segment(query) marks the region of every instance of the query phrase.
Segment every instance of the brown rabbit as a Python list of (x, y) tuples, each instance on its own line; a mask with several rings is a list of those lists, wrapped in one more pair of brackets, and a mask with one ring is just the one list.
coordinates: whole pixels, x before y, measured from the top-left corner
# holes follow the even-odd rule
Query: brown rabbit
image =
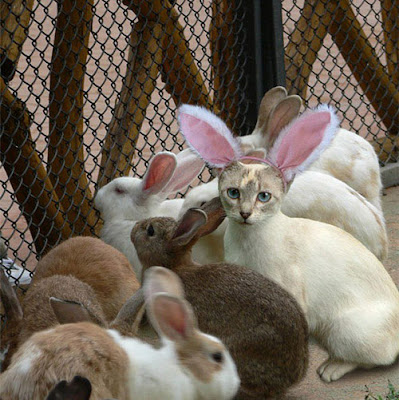
[[(114, 398), (121, 400), (230, 400), (235, 396), (240, 382), (235, 365), (228, 351), (219, 339), (198, 330), (196, 319), (191, 306), (184, 298), (176, 296), (172, 293), (158, 292), (157, 288), (168, 286), (161, 282), (162, 277), (148, 270), (144, 292), (147, 314), (154, 328), (162, 339), (162, 347), (157, 349), (135, 338), (124, 337), (112, 329), (104, 329), (93, 323), (83, 322), (60, 325), (32, 335), (16, 352), (8, 369), (0, 375), (0, 398), (4, 400), (43, 400), (54, 387), (62, 380), (71, 380), (77, 375), (84, 376), (90, 381), (92, 388), (90, 399), (99, 400)], [(75, 378), (70, 385), (61, 384), (55, 390), (54, 396), (65, 393), (64, 389), (77, 389), (77, 382)], [(51, 299), (56, 314), (70, 306), (66, 302)], [(71, 391), (66, 398), (73, 399)], [(85, 399), (79, 396), (76, 400)]]
[(67, 240), (54, 248), (43, 257), (37, 265), (33, 282), (33, 284), (44, 278), (55, 275), (71, 275), (92, 287), (103, 310), (107, 321), (112, 321), (128, 298), (130, 298), (140, 285), (126, 257), (119, 251), (99, 239), (90, 237), (76, 237)]
[[(1, 351), (3, 355), (2, 370), (6, 369), (10, 362), (12, 356), (19, 346), (27, 340), (33, 333), (50, 328), (60, 323), (65, 323), (82, 321), (90, 321), (102, 326), (110, 326), (120, 331), (123, 335), (131, 336), (136, 333), (131, 329), (136, 313), (140, 312), (140, 307), (135, 303), (142, 298), (128, 299), (139, 289), (139, 284), (125, 256), (117, 250), (98, 239), (87, 237), (77, 237), (64, 242), (52, 250), (38, 263), (35, 276), (21, 305), (2, 270), (0, 274), (1, 283), (0, 294), (7, 318), (7, 322), (4, 330), (1, 334)], [(56, 303), (51, 306), (48, 300), (52, 297), (58, 299), (65, 300), (64, 306)], [(56, 313), (60, 307), (61, 311)]]
[[(2, 364), (2, 370), (5, 370), (9, 364), (12, 356), (20, 345), (26, 341), (32, 334), (49, 328), (60, 323), (52, 308), (49, 301), (50, 297), (60, 298), (69, 302), (73, 308), (73, 304), (79, 304), (85, 316), (72, 315), (64, 316), (70, 323), (74, 317), (75, 321), (90, 320), (102, 326), (106, 326), (106, 322), (104, 314), (97, 300), (93, 289), (88, 285), (71, 276), (63, 276), (57, 275), (41, 280), (30, 287), (21, 305), (11, 285), (1, 269), (0, 274), (1, 289), (0, 294), (7, 321), (1, 335), (1, 349), (4, 356), (4, 360)], [(75, 311), (71, 307), (71, 313)]]
[[(217, 198), (204, 205), (203, 209), (189, 209), (178, 223), (171, 218), (152, 218), (138, 222), (132, 231), (131, 237), (143, 266), (144, 270), (152, 266), (161, 265), (175, 272), (182, 279), (187, 299), (192, 305), (201, 328), (222, 338), (235, 360), (241, 380), (238, 399), (261, 399), (282, 394), (288, 387), (301, 380), (305, 374), (308, 362), (308, 329), (306, 320), (299, 306), (292, 296), (279, 286), (261, 275), (244, 267), (225, 263), (202, 265), (195, 264), (191, 257), (191, 248), (200, 237), (213, 231), (222, 221), (224, 216), (219, 199)], [(173, 282), (167, 290), (173, 292)]]
[(1, 333), (1, 351), (4, 359), (1, 365), (1, 370), (5, 371), (11, 361), (13, 355), (19, 347), (31, 337), (34, 333), (48, 329), (60, 324), (85, 321), (94, 323), (102, 327), (109, 327), (116, 330), (126, 336), (137, 336), (138, 325), (144, 311), (142, 291), (138, 291), (130, 298), (125, 303), (114, 320), (108, 325), (101, 307), (92, 288), (88, 285), (71, 276), (55, 275), (41, 280), (29, 289), (21, 305), (10, 283), (2, 270), (0, 270), (1, 296), (1, 301), (4, 307), (7, 323)]

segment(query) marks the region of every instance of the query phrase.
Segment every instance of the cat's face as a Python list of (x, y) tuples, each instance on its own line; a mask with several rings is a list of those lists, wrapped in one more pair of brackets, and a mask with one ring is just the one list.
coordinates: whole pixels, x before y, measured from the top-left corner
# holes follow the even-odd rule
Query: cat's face
[(220, 198), (228, 218), (233, 220), (239, 223), (251, 225), (263, 220), (273, 215), (278, 212), (284, 192), (283, 183), (277, 170), (266, 164), (244, 164), (240, 162), (234, 162), (225, 169), (220, 176), (219, 181), (219, 188)]

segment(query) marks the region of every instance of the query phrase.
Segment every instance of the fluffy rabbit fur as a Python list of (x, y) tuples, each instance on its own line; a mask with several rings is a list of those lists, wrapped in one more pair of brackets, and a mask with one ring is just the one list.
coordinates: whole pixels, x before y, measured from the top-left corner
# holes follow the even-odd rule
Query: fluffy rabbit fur
[(167, 216), (176, 217), (183, 203), (183, 199), (165, 200), (168, 196), (184, 189), (199, 175), (204, 166), (203, 162), (188, 149), (176, 155), (169, 152), (162, 152), (155, 155), (152, 159), (143, 179), (131, 177), (121, 177), (115, 179), (100, 189), (95, 198), (95, 206), (99, 210), (104, 221), (100, 236), (106, 242), (119, 250), (126, 255), (138, 278), (141, 279), (141, 265), (130, 239), (130, 233), (136, 221), (153, 216)]
[(165, 286), (157, 275), (148, 279), (146, 293), (152, 293), (147, 300), (147, 314), (162, 339), (163, 345), (162, 349), (156, 349), (136, 339), (122, 337), (116, 331), (103, 329), (96, 325), (86, 322), (62, 325), (49, 330), (37, 333), (22, 345), (13, 358), (11, 366), (0, 376), (0, 397), (4, 400), (42, 400), (61, 379), (71, 380), (75, 375), (84, 375), (90, 380), (92, 387), (91, 400), (100, 400), (113, 397), (122, 400), (130, 400), (150, 399), (154, 400), (229, 399), (233, 398), (239, 386), (239, 378), (232, 358), (219, 340), (197, 330), (195, 317), (189, 304), (182, 298), (165, 293), (158, 293), (156, 288)]
[[(186, 139), (211, 166), (220, 165), (222, 159), (225, 167), (219, 178), (219, 191), (221, 200), (229, 221), (225, 236), (225, 254), (228, 261), (248, 266), (280, 284), (298, 300), (306, 314), (310, 331), (327, 350), (330, 356), (318, 369), (321, 378), (327, 382), (335, 380), (358, 367), (368, 367), (393, 364), (399, 353), (399, 293), (393, 281), (379, 260), (357, 240), (339, 228), (312, 220), (287, 217), (280, 210), (285, 190), (296, 175), (305, 169), (329, 143), (336, 128), (335, 113), (324, 107), (315, 111), (308, 111), (283, 130), (269, 152), (269, 159), (259, 164), (248, 165), (239, 161), (243, 156), (229, 144), (235, 141), (230, 132), (214, 123), (214, 115), (209, 116), (206, 110), (191, 106), (183, 106), (180, 110), (180, 123)], [(211, 139), (213, 144), (211, 154), (206, 147)]]
[(12, 356), (20, 345), (26, 341), (32, 334), (57, 325), (59, 322), (49, 302), (50, 297), (54, 297), (78, 304), (82, 305), (82, 311), (86, 313), (85, 321), (90, 316), (92, 320), (102, 326), (106, 326), (106, 320), (104, 314), (93, 290), (90, 286), (82, 282), (71, 276), (64, 276), (56, 275), (42, 280), (30, 287), (21, 305), (13, 289), (2, 271), (0, 271), (1, 277), (1, 298), (7, 319), (7, 323), (1, 336), (1, 346), (4, 359), (1, 370), (5, 370), (9, 364)]
[(55, 275), (70, 275), (87, 284), (93, 289), (100, 304), (103, 310), (107, 321), (112, 321), (116, 316), (123, 305), (133, 294), (140, 286), (138, 281), (126, 257), (119, 251), (97, 238), (87, 237), (76, 237), (64, 241), (49, 252), (38, 262), (33, 280), (33, 284), (44, 278)]
[[(161, 217), (149, 219), (138, 222), (132, 232), (132, 238), (144, 268), (159, 264), (175, 272), (182, 280), (187, 298), (193, 306), (201, 328), (221, 338), (229, 349), (236, 363), (241, 380), (239, 399), (263, 399), (273, 395), (281, 394), (290, 386), (302, 379), (305, 374), (308, 360), (307, 335), (307, 323), (298, 304), (287, 292), (270, 280), (247, 268), (227, 263), (200, 265), (194, 263), (191, 257), (191, 249), (200, 236), (206, 234), (217, 227), (225, 215), (217, 198), (204, 206), (207, 213), (197, 209), (189, 210), (178, 223), (171, 218)], [(177, 287), (172, 281), (168, 287)]]
[[(127, 260), (120, 252), (98, 239), (87, 237), (76, 237), (62, 243), (51, 251), (38, 263), (35, 276), (21, 304), (2, 270), (1, 273), (1, 298), (7, 318), (7, 323), (2, 333), (1, 348), (5, 357), (2, 367), (3, 371), (8, 366), (12, 356), (18, 347), (23, 343), (34, 333), (55, 326), (60, 322), (65, 323), (83, 320), (89, 320), (101, 326), (105, 326), (109, 323), (124, 334), (132, 335), (136, 332), (131, 331), (133, 302), (126, 302), (138, 289), (139, 285)], [(66, 303), (60, 313), (55, 312), (61, 307), (56, 303), (57, 308), (50, 307), (49, 298), (63, 299)], [(124, 312), (122, 317), (120, 309), (123, 305)]]
[[(342, 181), (324, 173), (313, 171), (306, 171), (295, 179), (282, 203), (281, 209), (283, 213), (291, 217), (306, 218), (331, 224), (345, 230), (360, 241), (382, 261), (386, 258), (388, 251), (388, 242), (384, 218), (382, 211), (369, 202), (349, 186)], [(278, 136), (279, 132), (290, 122), (299, 115), (302, 100), (297, 96), (291, 96), (285, 97), (286, 93), (282, 88), (275, 88), (266, 94), (262, 102), (255, 131), (249, 138), (256, 138), (255, 144), (261, 143), (266, 146), (271, 147)], [(200, 240), (199, 245), (193, 251), (194, 259), (203, 262), (217, 262), (223, 260), (223, 250), (222, 241), (227, 224), (227, 220), (216, 231)], [(187, 194), (180, 212), (181, 217), (189, 208), (198, 207), (203, 202), (208, 201), (218, 195), (218, 182), (216, 178), (209, 183), (194, 188)], [(244, 151), (251, 153), (251, 146), (245, 145)], [(240, 138), (244, 143), (247, 138)]]
[[(378, 158), (371, 144), (366, 140), (353, 132), (339, 128), (331, 144), (309, 168), (309, 171), (316, 171), (328, 174), (346, 183), (364, 197), (378, 209), (381, 210), (381, 200), (382, 184), (380, 174)], [(278, 134), (282, 127), (286, 122), (287, 113), (283, 110), (279, 111), (273, 120), (270, 117), (274, 107), (286, 98), (287, 94), (286, 90), (282, 87), (275, 87), (266, 93), (261, 102), (257, 124), (252, 134), (238, 139), (247, 148), (252, 148), (263, 147), (269, 149), (272, 144), (273, 135)], [(294, 105), (292, 111), (296, 109)], [(297, 111), (299, 112), (300, 104)]]

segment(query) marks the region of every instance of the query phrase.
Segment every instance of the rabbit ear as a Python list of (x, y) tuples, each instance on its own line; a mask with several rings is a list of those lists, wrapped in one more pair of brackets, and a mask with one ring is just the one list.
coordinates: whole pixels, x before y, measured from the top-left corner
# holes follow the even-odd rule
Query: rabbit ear
[(23, 320), (23, 312), (18, 298), (13, 288), (6, 275), (4, 270), (0, 266), (0, 295), (1, 301), (3, 305), (5, 313), (11, 324), (11, 320), (18, 321)]
[(220, 197), (218, 196), (207, 202), (199, 209), (206, 213), (207, 218), (207, 222), (202, 226), (200, 228), (198, 232), (197, 237), (205, 236), (211, 233), (216, 230), (226, 217), (226, 214), (221, 202)]
[(274, 143), (280, 132), (299, 115), (302, 104), (302, 100), (299, 96), (295, 95), (291, 95), (282, 100), (281, 102), (276, 105), (272, 112), (266, 128), (264, 134), (266, 140), (265, 147), (270, 148)]
[(91, 322), (98, 323), (93, 318), (93, 317), (84, 306), (80, 303), (72, 301), (59, 299), (54, 297), (50, 297), (50, 304), (59, 323), (62, 324), (72, 323), (79, 322)]
[(177, 297), (184, 298), (184, 289), (181, 281), (177, 275), (169, 269), (162, 267), (150, 267), (145, 273), (144, 285), (145, 297), (148, 298), (158, 293), (164, 292)]
[(176, 155), (177, 162), (177, 166), (174, 173), (172, 178), (162, 191), (163, 192), (169, 195), (180, 191), (186, 188), (201, 172), (205, 166), (204, 161), (189, 149), (186, 149)]
[(91, 384), (89, 380), (80, 376), (75, 376), (72, 381), (68, 383), (64, 380), (59, 382), (49, 394), (46, 400), (89, 400), (91, 394), (92, 388)]
[(173, 153), (169, 152), (160, 152), (155, 155), (152, 159), (145, 175), (142, 182), (142, 191), (146, 196), (160, 193), (168, 183), (172, 177), (176, 168), (177, 161), (176, 157)]
[(119, 311), (117, 315), (110, 325), (110, 329), (116, 329), (122, 334), (126, 332), (130, 335), (131, 334), (137, 334), (145, 310), (144, 305), (144, 296), (143, 289), (140, 288), (126, 301)]
[(189, 105), (182, 105), (178, 111), (178, 118), (180, 129), (187, 142), (191, 148), (196, 153), (206, 162), (211, 166), (216, 167), (224, 167), (241, 156), (241, 152), (239, 142), (235, 139), (227, 126), (221, 119), (211, 112), (202, 107)]
[(206, 224), (207, 220), (207, 216), (205, 212), (199, 209), (188, 209), (180, 220), (179, 224), (176, 229), (172, 238), (173, 242), (177, 243), (179, 245), (183, 246), (189, 243), (197, 234), (199, 230), (202, 226)]
[(147, 309), (148, 314), (152, 324), (161, 337), (163, 336), (175, 342), (185, 341), (194, 336), (197, 325), (193, 311), (189, 303), (182, 299), (163, 293), (159, 293), (150, 298)]
[(261, 101), (258, 113), (258, 117), (256, 125), (255, 130), (262, 130), (266, 129), (272, 111), (275, 107), (280, 102), (287, 96), (287, 92), (285, 88), (281, 86), (278, 86), (271, 89), (267, 92), (265, 94)]
[(339, 122), (334, 110), (326, 105), (322, 105), (318, 109), (308, 111), (303, 114), (281, 132), (268, 154), (268, 159), (279, 168), (284, 177), (286, 183), (291, 182), (296, 174), (305, 170), (311, 163), (315, 161), (331, 142), (337, 129)]

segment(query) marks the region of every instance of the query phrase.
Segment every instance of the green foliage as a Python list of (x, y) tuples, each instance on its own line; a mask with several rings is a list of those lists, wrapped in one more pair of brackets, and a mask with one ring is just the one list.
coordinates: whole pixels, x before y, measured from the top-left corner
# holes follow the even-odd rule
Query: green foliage
[(367, 395), (365, 396), (365, 400), (399, 400), (399, 390), (396, 390), (392, 383), (388, 381), (388, 392), (387, 394), (382, 396), (380, 395), (375, 395), (369, 390), (367, 386), (366, 387), (367, 391)]

